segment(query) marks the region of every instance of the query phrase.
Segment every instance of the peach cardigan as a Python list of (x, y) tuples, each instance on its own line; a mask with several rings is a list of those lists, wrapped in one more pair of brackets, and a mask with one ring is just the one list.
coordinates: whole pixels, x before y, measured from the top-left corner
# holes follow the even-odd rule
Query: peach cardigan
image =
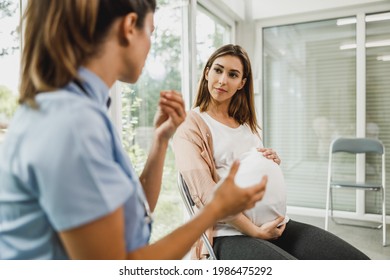
[[(173, 138), (173, 148), (175, 155), (176, 163), (176, 167), (183, 177), (188, 186), (193, 199), (198, 209), (201, 208), (206, 204), (210, 197), (216, 184), (220, 179), (217, 173), (213, 157), (213, 144), (211, 131), (208, 126), (197, 112), (191, 110), (187, 114), (185, 122), (179, 126)], [(191, 252), (192, 258), (197, 259), (205, 259), (208, 255), (206, 248), (204, 248), (202, 240), (200, 238), (194, 245)], [(213, 237), (213, 227), (205, 231), (212, 245)]]

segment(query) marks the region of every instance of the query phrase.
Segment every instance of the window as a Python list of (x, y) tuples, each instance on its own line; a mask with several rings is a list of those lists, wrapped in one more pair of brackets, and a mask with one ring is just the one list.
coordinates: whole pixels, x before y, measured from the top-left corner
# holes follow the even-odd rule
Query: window
[[(120, 83), (122, 107), (122, 142), (132, 161), (133, 165), (139, 174), (143, 169), (151, 144), (154, 127), (153, 120), (159, 98), (160, 91), (165, 89), (181, 91), (182, 85), (182, 43), (182, 10), (184, 6), (182, 0), (167, 1), (163, 0), (158, 0), (158, 9), (155, 14), (155, 29), (152, 40), (152, 46), (144, 68), (143, 73), (135, 85)], [(182, 224), (184, 220), (182, 202), (178, 192), (176, 183), (177, 173), (175, 167), (174, 156), (170, 146), (167, 153), (165, 162), (162, 187), (160, 197), (154, 213), (154, 221), (151, 242), (157, 240)]]
[[(366, 113), (366, 136), (379, 138), (384, 144), (387, 149), (386, 162), (389, 162), (390, 144), (390, 82), (389, 78), (390, 72), (390, 12), (385, 13), (368, 15), (366, 17)], [(366, 212), (371, 213), (381, 213), (380, 202), (380, 195), (369, 192), (366, 196)], [(390, 167), (387, 163), (386, 174), (387, 182), (389, 182), (390, 176)], [(369, 176), (370, 170), (366, 170), (366, 176)]]
[[(325, 207), (328, 154), (330, 142), (338, 136), (378, 137), (386, 146), (390, 146), (390, 116), (388, 110), (390, 103), (390, 85), (388, 77), (390, 70), (390, 12), (370, 15), (359, 14), (351, 17), (263, 28), (263, 81), (264, 133), (265, 145), (277, 150), (283, 160), (282, 168), (286, 178), (289, 206), (294, 206), (323, 209)], [(358, 218), (363, 214), (380, 214), (380, 195), (347, 191), (334, 201), (335, 209), (354, 212)], [(368, 177), (375, 171), (375, 164), (369, 156), (363, 162), (345, 155), (340, 158), (343, 177), (353, 177), (357, 167), (362, 175)], [(387, 182), (390, 177), (389, 167), (386, 168)], [(387, 195), (387, 211), (389, 211), (389, 195)]]
[(0, 0), (0, 79), (0, 143), (2, 142), (6, 129), (11, 118), (16, 109), (17, 105), (19, 70), (19, 63), (17, 63), (20, 59), (20, 40), (18, 31), (18, 27), (20, 18), (19, 4), (19, 0)]
[[(328, 155), (328, 151), (331, 140), (338, 136), (355, 136), (356, 126), (355, 116), (356, 112), (356, 82), (355, 49), (343, 49), (345, 44), (355, 43), (355, 27), (350, 25), (338, 25), (336, 20), (322, 21), (266, 28), (263, 30), (264, 50), (263, 64), (264, 70), (264, 141), (266, 146), (271, 147), (278, 151), (283, 161), (282, 165), (287, 185), (288, 205), (316, 208), (323, 208), (325, 204)], [(353, 201), (346, 196), (344, 201), (340, 202), (344, 209), (354, 207)]]
[(209, 11), (202, 6), (198, 5), (196, 20), (196, 47), (197, 69), (197, 79), (198, 81), (202, 73), (203, 68), (209, 57), (216, 49), (222, 46), (231, 42), (232, 32), (232, 27), (228, 24), (214, 15)]
[[(122, 138), (123, 144), (128, 153), (137, 172), (141, 172), (149, 152), (153, 131), (153, 119), (157, 106), (160, 89), (172, 89), (182, 92), (186, 99), (197, 89), (184, 84), (190, 75), (198, 80), (201, 70), (210, 54), (218, 47), (229, 42), (231, 38), (232, 27), (216, 17), (209, 11), (198, 5), (196, 17), (196, 57), (198, 73), (190, 73), (187, 56), (193, 55), (184, 51), (191, 49), (189, 44), (194, 43), (188, 36), (189, 31), (184, 29), (184, 25), (191, 29), (187, 23), (192, 22), (189, 10), (191, 3), (181, 0), (168, 1), (164, 0), (158, 0), (158, 9), (155, 14), (155, 30), (151, 49), (141, 77), (135, 85), (121, 83), (117, 85), (121, 93), (121, 116)], [(163, 182), (160, 197), (154, 213), (154, 222), (151, 242), (156, 241), (181, 225), (185, 221), (183, 202), (177, 190), (177, 171), (175, 167), (174, 156), (170, 146), (169, 147), (164, 167)], [(192, 105), (192, 100), (188, 103)]]

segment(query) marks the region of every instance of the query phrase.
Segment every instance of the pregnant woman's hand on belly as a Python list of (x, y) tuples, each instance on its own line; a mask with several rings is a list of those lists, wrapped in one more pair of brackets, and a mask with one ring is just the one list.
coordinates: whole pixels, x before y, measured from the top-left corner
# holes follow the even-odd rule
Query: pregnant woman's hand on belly
[(271, 160), (272, 160), (280, 166), (281, 160), (277, 154), (273, 149), (269, 148), (258, 148), (257, 150), (263, 154), (263, 156)]
[(272, 221), (262, 224), (259, 228), (258, 226), (258, 231), (257, 238), (263, 239), (266, 240), (273, 240), (279, 238), (282, 234), (286, 226), (286, 224), (280, 224), (284, 221), (284, 217), (280, 216), (278, 218)]

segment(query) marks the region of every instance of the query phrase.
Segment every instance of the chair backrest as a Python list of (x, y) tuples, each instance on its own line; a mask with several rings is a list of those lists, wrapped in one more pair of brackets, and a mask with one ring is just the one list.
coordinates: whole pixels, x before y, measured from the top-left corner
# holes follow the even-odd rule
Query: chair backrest
[(195, 205), (195, 204), (192, 198), (187, 185), (184, 179), (180, 173), (178, 173), (178, 185), (180, 194), (185, 204), (187, 210), (190, 216), (193, 216), (195, 213), (193, 208)]
[[(386, 179), (385, 158), (385, 148), (383, 144), (380, 140), (372, 138), (351, 138), (341, 137), (336, 139), (332, 142), (330, 146), (328, 168), (328, 186), (333, 179), (335, 181), (333, 171), (336, 171), (338, 168), (333, 167), (335, 159), (332, 158), (335, 153), (343, 152), (348, 153), (353, 155), (360, 154), (374, 154), (381, 158), (381, 168), (375, 163), (370, 163), (371, 167), (367, 170), (370, 170), (370, 175), (382, 175), (381, 184), (384, 189)], [(375, 177), (365, 178), (373, 183)], [(355, 179), (358, 180), (358, 175), (355, 168)], [(344, 177), (352, 175), (353, 174), (344, 174)], [(341, 179), (337, 179), (336, 181), (346, 181)], [(359, 181), (365, 180), (366, 179), (360, 178)], [(343, 169), (345, 166), (345, 161), (343, 164)], [(377, 159), (371, 158), (376, 162)], [(338, 172), (339, 176), (342, 173)]]
[(344, 152), (356, 154), (361, 153), (374, 153), (382, 155), (384, 154), (384, 147), (382, 142), (376, 139), (368, 138), (346, 138), (342, 137), (334, 140), (331, 145), (331, 153)]
[[(194, 208), (195, 204), (191, 196), (190, 192), (186, 183), (184, 179), (180, 173), (178, 173), (178, 177), (177, 179), (179, 192), (182, 198), (187, 210), (190, 217), (194, 216), (195, 214)], [(208, 251), (210, 256), (209, 259), (213, 259), (215, 260), (217, 259), (214, 253), (212, 246), (205, 233), (203, 233), (202, 236), (203, 241)]]

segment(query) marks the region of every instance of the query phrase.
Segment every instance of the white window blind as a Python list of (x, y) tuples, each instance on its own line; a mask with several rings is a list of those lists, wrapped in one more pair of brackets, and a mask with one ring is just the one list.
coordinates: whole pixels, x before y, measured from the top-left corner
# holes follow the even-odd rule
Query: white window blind
[[(384, 143), (387, 154), (386, 158), (387, 164), (386, 172), (387, 184), (389, 187), (390, 177), (390, 87), (390, 12), (366, 16), (366, 106), (367, 115), (366, 116), (366, 135), (380, 139)], [(380, 195), (370, 192), (366, 197), (366, 212), (371, 213), (381, 213), (380, 202)], [(390, 213), (390, 197), (388, 190), (387, 201), (387, 213)], [(370, 176), (368, 169), (365, 176)]]
[[(357, 97), (357, 92), (356, 67), (357, 58), (356, 45), (356, 17), (329, 20), (263, 28), (263, 53), (264, 133), (265, 145), (278, 151), (283, 161), (282, 166), (286, 179), (288, 191), (288, 205), (324, 209), (329, 144), (337, 136), (356, 136), (357, 126), (366, 128), (366, 136), (381, 139), (390, 154), (390, 67), (390, 12), (365, 16), (365, 56), (366, 100)], [(335, 210), (356, 211), (356, 196), (354, 192), (339, 190), (335, 202)], [(356, 159), (347, 155), (340, 155), (337, 161), (338, 170), (344, 178), (352, 178), (355, 174)], [(365, 195), (365, 213), (380, 213), (380, 195), (370, 192)], [(372, 157), (367, 157), (365, 167), (367, 179), (373, 177), (377, 164)], [(356, 107), (364, 108), (364, 118), (357, 116)], [(390, 165), (387, 164), (386, 174), (388, 183), (390, 178)], [(389, 192), (387, 193), (387, 212), (390, 208)], [(360, 124), (361, 119), (365, 119), (366, 123)]]
[[(355, 25), (338, 25), (336, 20), (320, 21), (273, 27), (263, 29), (263, 67), (264, 119), (263, 130), (265, 146), (275, 149), (280, 155), (287, 186), (288, 205), (315, 208), (325, 208), (328, 153), (330, 143), (336, 136), (355, 136), (356, 129), (356, 49), (344, 47), (356, 43), (356, 30)], [(355, 210), (355, 198), (354, 194), (341, 195), (335, 203), (337, 208), (343, 210)], [(349, 164), (340, 165), (345, 176), (350, 175), (354, 161), (344, 161)]]

